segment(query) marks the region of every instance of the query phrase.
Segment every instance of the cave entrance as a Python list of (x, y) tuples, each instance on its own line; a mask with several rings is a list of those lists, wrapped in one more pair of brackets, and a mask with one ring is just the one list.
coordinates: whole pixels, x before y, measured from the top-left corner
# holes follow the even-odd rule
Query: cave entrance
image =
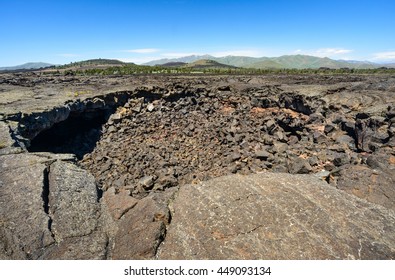
[(63, 153), (71, 153), (76, 155), (78, 159), (82, 159), (84, 155), (93, 151), (102, 133), (102, 127), (107, 121), (109, 117), (116, 110), (115, 109), (107, 109), (87, 111), (76, 114), (72, 114), (64, 121), (55, 124), (50, 128), (41, 132), (32, 140), (28, 149), (29, 152), (40, 152)]

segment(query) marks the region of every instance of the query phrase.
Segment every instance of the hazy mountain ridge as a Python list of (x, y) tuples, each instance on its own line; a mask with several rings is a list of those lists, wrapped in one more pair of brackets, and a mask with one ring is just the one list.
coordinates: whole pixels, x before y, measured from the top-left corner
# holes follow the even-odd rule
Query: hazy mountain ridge
[(211, 58), (214, 60), (218, 62), (223, 64), (232, 65), (238, 67), (245, 67), (246, 65), (250, 65), (256, 63), (260, 61), (263, 61), (269, 58), (264, 57), (260, 58), (251, 57), (243, 56), (224, 56), (226, 57)]
[(353, 60), (349, 61), (345, 60), (336, 60), (325, 57), (324, 58), (306, 55), (299, 55), (285, 55), (278, 57), (263, 57), (259, 58), (243, 56), (235, 56), (215, 57), (208, 55), (204, 55), (200, 56), (196, 55), (189, 56), (171, 59), (167, 58), (148, 62), (143, 64), (152, 66), (157, 65), (162, 65), (167, 63), (178, 62), (191, 63), (195, 61), (209, 59), (219, 63), (237, 67), (263, 69), (285, 69), (287, 68), (302, 69), (308, 68), (313, 69), (317, 69), (322, 67), (335, 69), (340, 68), (349, 68), (364, 69), (384, 67), (394, 67), (394, 64), (380, 64), (367, 61), (359, 61)]
[(31, 62), (20, 65), (4, 67), (0, 67), (0, 71), (10, 71), (15, 70), (32, 69), (37, 69), (44, 68), (52, 66), (54, 66), (54, 64), (47, 63), (41, 62)]
[(382, 67), (395, 68), (395, 62), (391, 63), (388, 63), (381, 65)]
[(210, 55), (190, 55), (192, 56), (188, 56), (177, 58), (167, 58), (156, 60), (151, 61), (143, 64), (144, 65), (152, 66), (161, 65), (169, 63), (176, 62), (191, 63), (196, 61), (205, 59), (209, 60), (213, 60), (216, 58)]

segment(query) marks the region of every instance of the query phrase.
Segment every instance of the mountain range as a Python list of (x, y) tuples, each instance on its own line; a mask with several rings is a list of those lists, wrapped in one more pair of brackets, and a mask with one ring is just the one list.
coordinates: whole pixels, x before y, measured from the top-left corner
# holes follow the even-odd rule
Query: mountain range
[(384, 67), (394, 67), (394, 63), (390, 64), (380, 64), (367, 61), (358, 61), (336, 60), (325, 57), (324, 58), (306, 55), (286, 55), (278, 57), (261, 57), (259, 58), (243, 56), (234, 56), (216, 57), (208, 55), (203, 55), (201, 56), (195, 55), (170, 59), (167, 58), (148, 62), (148, 63), (143, 64), (151, 66), (160, 65), (177, 62), (190, 63), (201, 60), (211, 60), (223, 64), (231, 66), (247, 68), (266, 69), (284, 69), (288, 68), (301, 69), (309, 68), (316, 69), (323, 67), (330, 68), (351, 68), (364, 69)]
[(8, 67), (0, 67), (0, 71), (9, 71), (27, 69), (25, 70), (32, 69), (37, 69), (44, 68), (52, 66), (54, 66), (54, 64), (39, 62), (31, 62), (27, 63), (20, 65)]
[[(336, 60), (325, 57), (324, 58), (306, 55), (285, 55), (277, 57), (260, 57), (260, 58), (244, 56), (234, 56), (216, 57), (207, 55), (194, 55), (177, 58), (166, 58), (152, 61), (142, 64), (148, 66), (176, 67), (189, 68), (232, 68), (237, 67), (244, 68), (267, 69), (308, 69), (328, 68), (335, 69), (344, 68), (367, 69), (371, 69), (383, 67), (391, 68), (395, 68), (395, 62), (383, 64), (375, 63), (368, 61), (344, 60)], [(126, 63), (118, 60), (110, 59), (93, 59), (58, 66), (64, 68), (70, 67), (89, 68), (96, 67), (103, 68), (112, 66), (131, 65), (136, 65), (132, 63)], [(39, 62), (31, 62), (20, 65), (9, 67), (0, 67), (0, 71), (29, 70), (45, 68), (55, 66), (54, 64)]]

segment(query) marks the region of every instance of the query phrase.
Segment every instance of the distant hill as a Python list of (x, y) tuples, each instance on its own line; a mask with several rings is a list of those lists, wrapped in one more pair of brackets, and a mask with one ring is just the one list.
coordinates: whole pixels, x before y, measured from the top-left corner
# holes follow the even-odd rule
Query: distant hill
[(104, 59), (98, 58), (100, 59), (94, 59), (77, 62), (80, 64), (89, 65), (93, 64), (100, 65), (112, 64), (111, 65), (117, 64), (119, 65), (124, 64), (128, 64), (119, 60), (113, 59)]
[[(77, 70), (82, 71), (92, 69), (106, 69), (111, 67), (115, 67), (131, 65), (136, 65), (133, 63), (128, 63), (113, 59), (104, 59), (98, 58), (100, 59), (93, 59), (75, 62), (59, 66), (56, 67), (56, 70), (64, 71), (71, 70)], [(49, 72), (54, 70), (50, 69)]]
[[(185, 63), (192, 63), (203, 59), (215, 61), (222, 64), (238, 67), (262, 69), (287, 69), (291, 68), (298, 69), (306, 69), (304, 68), (317, 69), (323, 67), (335, 69), (344, 68), (352, 68), (361, 69), (385, 67), (393, 67), (366, 61), (358, 61), (336, 60), (325, 57), (324, 58), (306, 55), (286, 55), (278, 57), (260, 57), (260, 58), (241, 56), (235, 56), (215, 57), (208, 55), (198, 56), (194, 55), (192, 56), (183, 57), (172, 59), (164, 59), (152, 61), (144, 64), (147, 65), (162, 65), (168, 63), (182, 62)], [(392, 63), (387, 65), (393, 65)]]
[(182, 67), (188, 64), (184, 62), (167, 62), (169, 63), (159, 64), (156, 66), (169, 67)]
[(343, 60), (334, 60), (327, 57), (322, 58), (313, 56), (303, 55), (285, 55), (275, 58), (270, 59), (280, 64), (285, 68), (305, 69), (306, 68), (317, 69), (322, 67), (333, 68), (373, 68), (377, 67), (372, 63), (368, 63), (361, 61), (354, 61), (350, 62)]
[(284, 67), (282, 68), (294, 68), (298, 69), (311, 68), (318, 68), (322, 67), (335, 68), (341, 68), (346, 67), (344, 63), (335, 61), (328, 58), (323, 58), (305, 55), (286, 55), (271, 59)]
[[(356, 68), (360, 69), (365, 68), (375, 68), (380, 67), (380, 65), (365, 61), (351, 61), (349, 62), (345, 60), (334, 60), (324, 56), (324, 58), (306, 55), (283, 55), (285, 56), (275, 57), (270, 58), (268, 57), (256, 58), (249, 60), (244, 58), (244, 62), (253, 61), (252, 63), (248, 64), (239, 63), (240, 59), (239, 57), (233, 57), (233, 60), (241, 67), (263, 69), (308, 69), (316, 69), (324, 67), (335, 69), (342, 68)], [(227, 62), (232, 65), (237, 65), (231, 61)], [(223, 61), (223, 58), (220, 58), (216, 61)]]
[(381, 65), (384, 67), (391, 68), (395, 68), (395, 61), (394, 63), (389, 63)]
[(268, 59), (264, 59), (251, 64), (245, 66), (246, 68), (265, 69), (280, 69), (287, 68), (282, 64), (277, 62), (269, 58)]
[(101, 59), (93, 59), (75, 62), (67, 64), (60, 66), (63, 68), (75, 67), (96, 66), (107, 66), (112, 65), (110, 66), (117, 65), (127, 65), (128, 63), (123, 62), (119, 60), (111, 59), (103, 59), (99, 58)]
[(33, 69), (37, 69), (49, 67), (54, 65), (53, 64), (40, 62), (30, 62), (21, 65), (6, 67), (0, 67), (0, 71), (11, 71), (16, 70)]
[(187, 68), (202, 69), (206, 69), (225, 68), (237, 68), (237, 67), (230, 65), (223, 64), (218, 62), (214, 60), (206, 59), (200, 59), (202, 60), (194, 61), (183, 66)]

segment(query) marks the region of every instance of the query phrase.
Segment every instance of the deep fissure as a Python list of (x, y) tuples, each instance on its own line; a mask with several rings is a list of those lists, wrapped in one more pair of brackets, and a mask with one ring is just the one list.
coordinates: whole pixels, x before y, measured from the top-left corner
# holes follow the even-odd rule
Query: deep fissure
[(51, 234), (54, 238), (54, 235), (52, 231), (52, 225), (53, 221), (49, 212), (49, 195), (50, 191), (49, 178), (50, 167), (49, 166), (43, 170), (43, 188), (42, 192), (43, 206), (44, 212), (47, 214), (48, 218), (48, 226), (47, 224), (48, 229), (51, 233)]

